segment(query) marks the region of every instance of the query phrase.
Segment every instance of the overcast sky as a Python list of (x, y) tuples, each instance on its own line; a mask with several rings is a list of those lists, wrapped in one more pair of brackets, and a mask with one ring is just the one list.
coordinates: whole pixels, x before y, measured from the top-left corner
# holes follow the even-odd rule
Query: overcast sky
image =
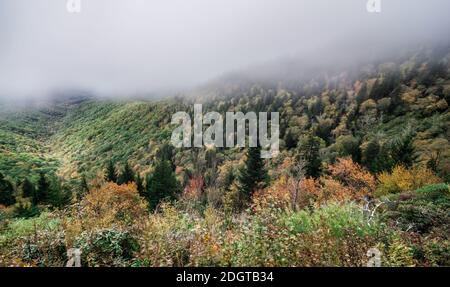
[(347, 53), (354, 47), (369, 49), (375, 44), (388, 46), (395, 42), (406, 46), (412, 43), (448, 39), (450, 30), (450, 0), (381, 0), (381, 13), (367, 13), (365, 0), (145, 0), (81, 0), (82, 13), (68, 13), (65, 0), (0, 0), (0, 97), (29, 97), (42, 95), (61, 89), (87, 89), (102, 94), (122, 95), (188, 88), (232, 70), (243, 68), (269, 60), (296, 55), (321, 58), (317, 51), (321, 49), (333, 50), (338, 42), (346, 44), (333, 52), (338, 56)]

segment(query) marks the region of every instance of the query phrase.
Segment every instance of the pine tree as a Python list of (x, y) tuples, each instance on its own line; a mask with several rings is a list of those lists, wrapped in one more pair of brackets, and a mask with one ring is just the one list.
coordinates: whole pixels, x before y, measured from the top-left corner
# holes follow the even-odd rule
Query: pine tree
[(322, 141), (319, 137), (315, 136), (310, 133), (301, 139), (299, 146), (299, 153), (300, 157), (305, 163), (305, 175), (310, 177), (317, 178), (319, 177), (322, 169), (322, 164), (320, 156), (320, 149)]
[(408, 129), (400, 136), (393, 139), (390, 144), (391, 154), (392, 159), (395, 165), (399, 165), (399, 164), (403, 165), (407, 167), (411, 167), (416, 159), (414, 143), (414, 132), (410, 128), (406, 128)]
[(356, 101), (359, 106), (361, 104), (368, 99), (367, 90), (367, 84), (365, 83), (363, 83), (356, 97)]
[(161, 200), (170, 200), (174, 199), (175, 195), (180, 191), (180, 187), (176, 179), (174, 171), (172, 170), (170, 162), (165, 160), (159, 160), (156, 165), (153, 174), (149, 177), (147, 186), (147, 190), (149, 205), (152, 210), (158, 205)]
[(25, 178), (21, 185), (22, 195), (24, 197), (33, 197), (34, 193), (35, 195), (35, 189), (36, 191), (34, 184), (27, 179), (29, 178)]
[(145, 189), (142, 177), (137, 173), (135, 182), (136, 182), (137, 189), (139, 193), (139, 195), (143, 197), (147, 197), (146, 189)]
[(297, 147), (297, 140), (296, 138), (290, 130), (286, 133), (285, 138), (285, 145), (287, 149), (292, 149)]
[(60, 180), (57, 178), (55, 176), (51, 182), (50, 188), (49, 190), (47, 203), (53, 207), (59, 208), (69, 204), (72, 196), (71, 192), (69, 188), (61, 184)]
[(379, 142), (377, 139), (371, 139), (367, 144), (364, 150), (363, 151), (362, 158), (362, 162), (370, 171), (375, 173), (380, 171), (380, 168), (378, 160), (381, 149)]
[(114, 164), (112, 160), (111, 160), (109, 161), (108, 162), (106, 168), (105, 176), (105, 180), (108, 182), (112, 182), (117, 183), (117, 176)]
[(36, 205), (40, 203), (48, 203), (50, 198), (50, 184), (48, 180), (43, 172), (41, 172), (39, 176), (38, 185), (37, 183), (37, 188), (32, 199), (34, 205), (35, 204)]
[(163, 161), (169, 161), (172, 169), (175, 170), (175, 166), (176, 167), (173, 160), (173, 146), (170, 144), (165, 143), (161, 146), (159, 154), (159, 159)]
[(86, 176), (83, 174), (81, 179), (80, 182), (80, 194), (79, 194), (80, 196), (83, 195), (87, 194), (89, 191), (89, 186), (87, 182)]
[(261, 147), (252, 147), (248, 148), (246, 155), (246, 159), (244, 168), (242, 169), (238, 178), (239, 183), (238, 185), (242, 196), (244, 201), (248, 201), (254, 192), (259, 189), (266, 187), (268, 183), (268, 178), (267, 173), (264, 167), (264, 162), (261, 156)]
[(119, 185), (124, 184), (131, 183), (129, 182), (134, 182), (135, 179), (134, 172), (131, 168), (128, 162), (126, 162), (123, 170), (118, 179), (118, 183)]
[(11, 182), (4, 178), (4, 174), (0, 173), (0, 205), (10, 206), (16, 202), (14, 194), (14, 190), (13, 186)]

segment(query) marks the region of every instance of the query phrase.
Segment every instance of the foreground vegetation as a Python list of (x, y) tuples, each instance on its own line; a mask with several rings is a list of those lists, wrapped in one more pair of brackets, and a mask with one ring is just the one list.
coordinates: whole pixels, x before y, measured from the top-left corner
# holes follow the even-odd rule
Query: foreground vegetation
[[(390, 178), (375, 185), (358, 179), (362, 172), (372, 180), (367, 172), (347, 158), (330, 167), (330, 175), (316, 180), (309, 178), (294, 182), (294, 178), (282, 176), (272, 187), (254, 193), (248, 208), (238, 213), (233, 210), (241, 202), (228, 198), (223, 202), (223, 208), (216, 208), (210, 191), (203, 192), (194, 184), (187, 188), (177, 201), (161, 203), (156, 209), (150, 212), (145, 198), (139, 195), (135, 182), (121, 185), (107, 181), (88, 192), (84, 198), (62, 210), (46, 211), (34, 218), (3, 221), (0, 243), (1, 252), (0, 261), (2, 266), (63, 266), (67, 260), (67, 248), (81, 248), (83, 266), (366, 266), (369, 259), (367, 253), (370, 248), (379, 248), (383, 266), (446, 266), (450, 264), (449, 224), (450, 190), (447, 184), (433, 184), (434, 178), (423, 178), (422, 187), (412, 191), (397, 191), (391, 187), (392, 182), (401, 184), (406, 175), (397, 178), (396, 172), (384, 176)], [(390, 192), (384, 196), (369, 201), (366, 196), (372, 189)], [(427, 169), (419, 169), (420, 176), (428, 173)]]

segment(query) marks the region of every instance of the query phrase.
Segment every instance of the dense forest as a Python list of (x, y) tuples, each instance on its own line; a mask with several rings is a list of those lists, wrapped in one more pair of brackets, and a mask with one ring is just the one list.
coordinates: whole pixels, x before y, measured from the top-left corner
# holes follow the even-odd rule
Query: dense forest
[[(61, 97), (42, 105), (10, 108), (5, 103), (0, 109), (0, 266), (65, 266), (68, 249), (80, 248), (82, 266), (366, 266), (369, 259), (367, 252), (374, 247), (381, 252), (381, 266), (450, 266), (450, 108), (450, 49), (423, 49), (407, 55), (345, 68), (321, 69), (297, 77), (295, 73), (279, 80), (263, 80), (241, 77), (223, 78), (183, 95), (161, 100), (113, 100), (80, 95)], [(202, 103), (205, 111), (280, 112), (280, 155), (271, 159), (260, 158), (261, 148), (175, 148), (170, 144), (172, 115), (180, 110), (193, 114), (193, 103)]]

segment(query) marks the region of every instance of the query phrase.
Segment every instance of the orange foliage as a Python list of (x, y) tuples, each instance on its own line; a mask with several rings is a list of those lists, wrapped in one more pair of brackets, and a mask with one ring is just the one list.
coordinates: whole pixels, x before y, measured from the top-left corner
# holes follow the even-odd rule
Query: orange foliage
[(289, 192), (288, 177), (282, 175), (270, 188), (263, 190), (259, 190), (254, 193), (252, 197), (253, 205), (254, 210), (262, 210), (268, 207), (279, 208), (285, 209), (290, 207), (291, 201), (291, 196)]
[(198, 176), (191, 178), (188, 183), (184, 190), (183, 197), (184, 199), (191, 200), (199, 200), (203, 193), (204, 184), (204, 180), (202, 176)]
[(264, 208), (268, 206), (285, 209), (289, 208), (295, 210), (304, 208), (315, 202), (319, 205), (330, 200), (335, 201), (360, 200), (365, 196), (373, 193), (376, 187), (376, 182), (374, 177), (366, 170), (358, 164), (353, 162), (351, 158), (339, 158), (335, 164), (329, 166), (328, 171), (329, 175), (322, 177), (318, 180), (311, 178), (298, 179), (284, 175), (274, 182), (270, 188), (265, 190), (260, 191), (253, 196), (254, 207), (260, 208)]
[(325, 202), (330, 200), (337, 201), (343, 201), (351, 199), (359, 199), (362, 197), (353, 189), (349, 188), (345, 186), (339, 181), (329, 177), (325, 177), (321, 179), (323, 186), (320, 193), (317, 196), (317, 201), (320, 203)]
[(304, 192), (304, 193), (313, 195), (317, 196), (321, 191), (321, 187), (318, 181), (312, 178), (304, 178), (300, 183), (300, 187)]
[(351, 158), (347, 157), (348, 158), (339, 158), (335, 164), (329, 166), (328, 171), (334, 179), (339, 181), (345, 186), (359, 193), (366, 194), (370, 193), (374, 191), (376, 187), (376, 181), (373, 175), (364, 168), (358, 164), (353, 162)]
[(254, 205), (260, 208), (264, 208), (268, 206), (277, 208), (298, 210), (309, 206), (315, 199), (319, 197), (322, 192), (320, 184), (315, 180), (311, 178), (306, 178), (298, 180), (294, 178), (286, 176), (282, 176), (276, 181), (275, 181), (269, 189), (259, 191), (254, 194), (253, 199)]
[(338, 201), (351, 200), (360, 200), (365, 196), (373, 193), (376, 187), (376, 181), (373, 175), (358, 164), (353, 162), (351, 158), (339, 158), (336, 163), (329, 166), (328, 169), (329, 176), (324, 176), (320, 178), (322, 186), (318, 193), (316, 192), (316, 198), (319, 203), (330, 200)]

